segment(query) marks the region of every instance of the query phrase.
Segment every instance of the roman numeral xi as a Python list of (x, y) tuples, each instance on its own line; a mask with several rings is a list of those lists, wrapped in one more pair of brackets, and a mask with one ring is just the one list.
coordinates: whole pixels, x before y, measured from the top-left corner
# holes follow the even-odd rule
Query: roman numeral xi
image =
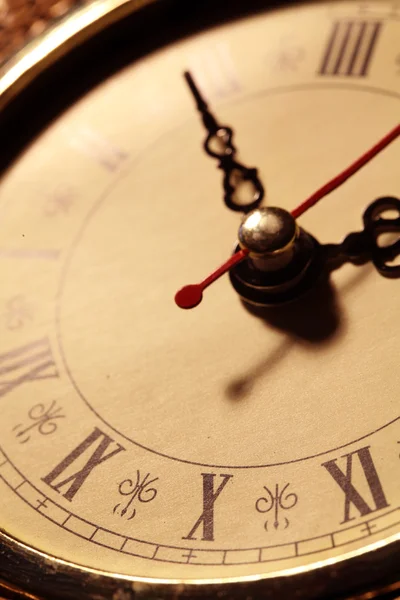
[(362, 77), (367, 75), (382, 26), (380, 22), (356, 20), (358, 21), (338, 21), (333, 24), (332, 29), (318, 73), (325, 76), (347, 76)]
[(365, 516), (371, 513), (389, 506), (370, 451), (370, 447), (367, 446), (356, 451), (342, 456), (345, 462), (345, 471), (339, 467), (337, 459), (331, 460), (322, 464), (344, 493), (344, 515), (342, 524), (354, 519), (356, 517), (350, 515), (352, 506), (357, 510), (360, 516)]

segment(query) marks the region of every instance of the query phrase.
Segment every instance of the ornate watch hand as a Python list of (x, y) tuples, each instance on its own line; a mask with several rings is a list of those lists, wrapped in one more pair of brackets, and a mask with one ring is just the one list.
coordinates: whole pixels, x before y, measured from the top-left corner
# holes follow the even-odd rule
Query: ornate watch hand
[[(364, 229), (359, 232), (350, 233), (341, 244), (327, 244), (322, 247), (327, 255), (328, 266), (337, 268), (345, 262), (350, 262), (354, 264), (363, 264), (371, 260), (379, 273), (388, 278), (400, 278), (400, 265), (392, 265), (388, 264), (400, 255), (400, 239), (397, 238), (395, 242), (385, 245), (379, 245), (379, 237), (386, 233), (395, 233), (400, 234), (400, 200), (394, 197), (382, 197), (370, 204), (364, 213), (363, 217)], [(384, 218), (379, 215), (391, 209), (396, 212), (398, 216), (393, 218)]]
[[(226, 206), (232, 210), (247, 213), (259, 206), (264, 196), (264, 188), (258, 176), (256, 168), (249, 168), (235, 160), (236, 149), (233, 143), (233, 131), (230, 127), (219, 124), (209, 110), (206, 102), (202, 96), (190, 72), (186, 71), (184, 76), (195, 99), (197, 108), (201, 114), (203, 123), (208, 133), (203, 145), (207, 154), (219, 161), (218, 167), (224, 172), (223, 182), (224, 194), (224, 199)], [(252, 201), (246, 203), (239, 203), (235, 201), (235, 194), (242, 182), (250, 182), (254, 189)]]

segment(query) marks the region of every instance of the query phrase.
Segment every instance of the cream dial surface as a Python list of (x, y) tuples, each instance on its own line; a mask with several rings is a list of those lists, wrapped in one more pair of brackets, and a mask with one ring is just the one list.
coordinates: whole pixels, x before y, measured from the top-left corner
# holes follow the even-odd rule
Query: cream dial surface
[[(400, 4), (340, 2), (303, 5), (263, 13), (189, 37), (126, 67), (72, 106), (27, 148), (1, 181), (0, 262), (1, 291), (0, 390), (0, 528), (26, 544), (73, 563), (130, 576), (196, 580), (277, 573), (360, 552), (400, 533), (399, 459), (399, 281), (382, 278), (372, 266), (345, 265), (332, 274), (330, 287), (317, 290), (306, 300), (261, 319), (244, 307), (226, 276), (205, 292), (203, 303), (191, 312), (178, 309), (172, 298), (182, 285), (199, 281), (228, 257), (235, 245), (240, 216), (223, 205), (222, 173), (202, 148), (205, 132), (182, 74), (189, 67), (221, 123), (232, 126), (241, 161), (258, 168), (266, 191), (265, 203), (291, 209), (367, 150), (400, 121)], [(322, 243), (337, 242), (362, 227), (362, 215), (369, 203), (382, 196), (400, 196), (399, 169), (400, 141), (396, 141), (370, 163), (298, 221)]]

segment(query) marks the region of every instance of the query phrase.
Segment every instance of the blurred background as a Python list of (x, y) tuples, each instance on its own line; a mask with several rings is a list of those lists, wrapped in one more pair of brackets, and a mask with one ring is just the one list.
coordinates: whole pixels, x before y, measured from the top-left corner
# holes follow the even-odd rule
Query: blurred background
[(61, 17), (75, 4), (79, 4), (86, 3), (80, 0), (0, 0), (0, 64), (6, 60), (26, 42), (40, 33), (53, 20)]

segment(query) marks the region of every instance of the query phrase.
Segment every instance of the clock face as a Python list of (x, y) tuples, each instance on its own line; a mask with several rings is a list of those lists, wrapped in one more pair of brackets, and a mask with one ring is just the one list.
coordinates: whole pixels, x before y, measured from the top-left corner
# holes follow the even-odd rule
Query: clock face
[[(255, 166), (264, 191), (263, 205), (291, 209), (353, 162), (400, 122), (400, 5), (392, 2), (347, 2), (301, 5), (262, 12), (195, 34), (134, 61), (78, 100), (40, 134), (7, 171), (1, 183), (0, 288), (0, 527), (11, 537), (64, 561), (120, 575), (168, 580), (208, 580), (275, 575), (348, 557), (393, 541), (400, 534), (399, 426), (399, 282), (381, 276), (370, 262), (357, 266), (347, 262), (332, 272), (329, 284), (317, 285), (304, 300), (263, 312), (252, 310), (241, 301), (227, 276), (214, 284), (194, 311), (181, 311), (173, 301), (176, 290), (201, 279), (231, 255), (242, 216), (225, 205), (219, 162), (204, 151), (205, 128), (183, 72), (189, 71), (218, 121), (233, 128), (237, 160), (249, 167)], [(400, 197), (400, 140), (395, 141), (297, 222), (323, 244), (339, 242), (351, 232), (361, 231), (364, 209), (380, 196)]]

